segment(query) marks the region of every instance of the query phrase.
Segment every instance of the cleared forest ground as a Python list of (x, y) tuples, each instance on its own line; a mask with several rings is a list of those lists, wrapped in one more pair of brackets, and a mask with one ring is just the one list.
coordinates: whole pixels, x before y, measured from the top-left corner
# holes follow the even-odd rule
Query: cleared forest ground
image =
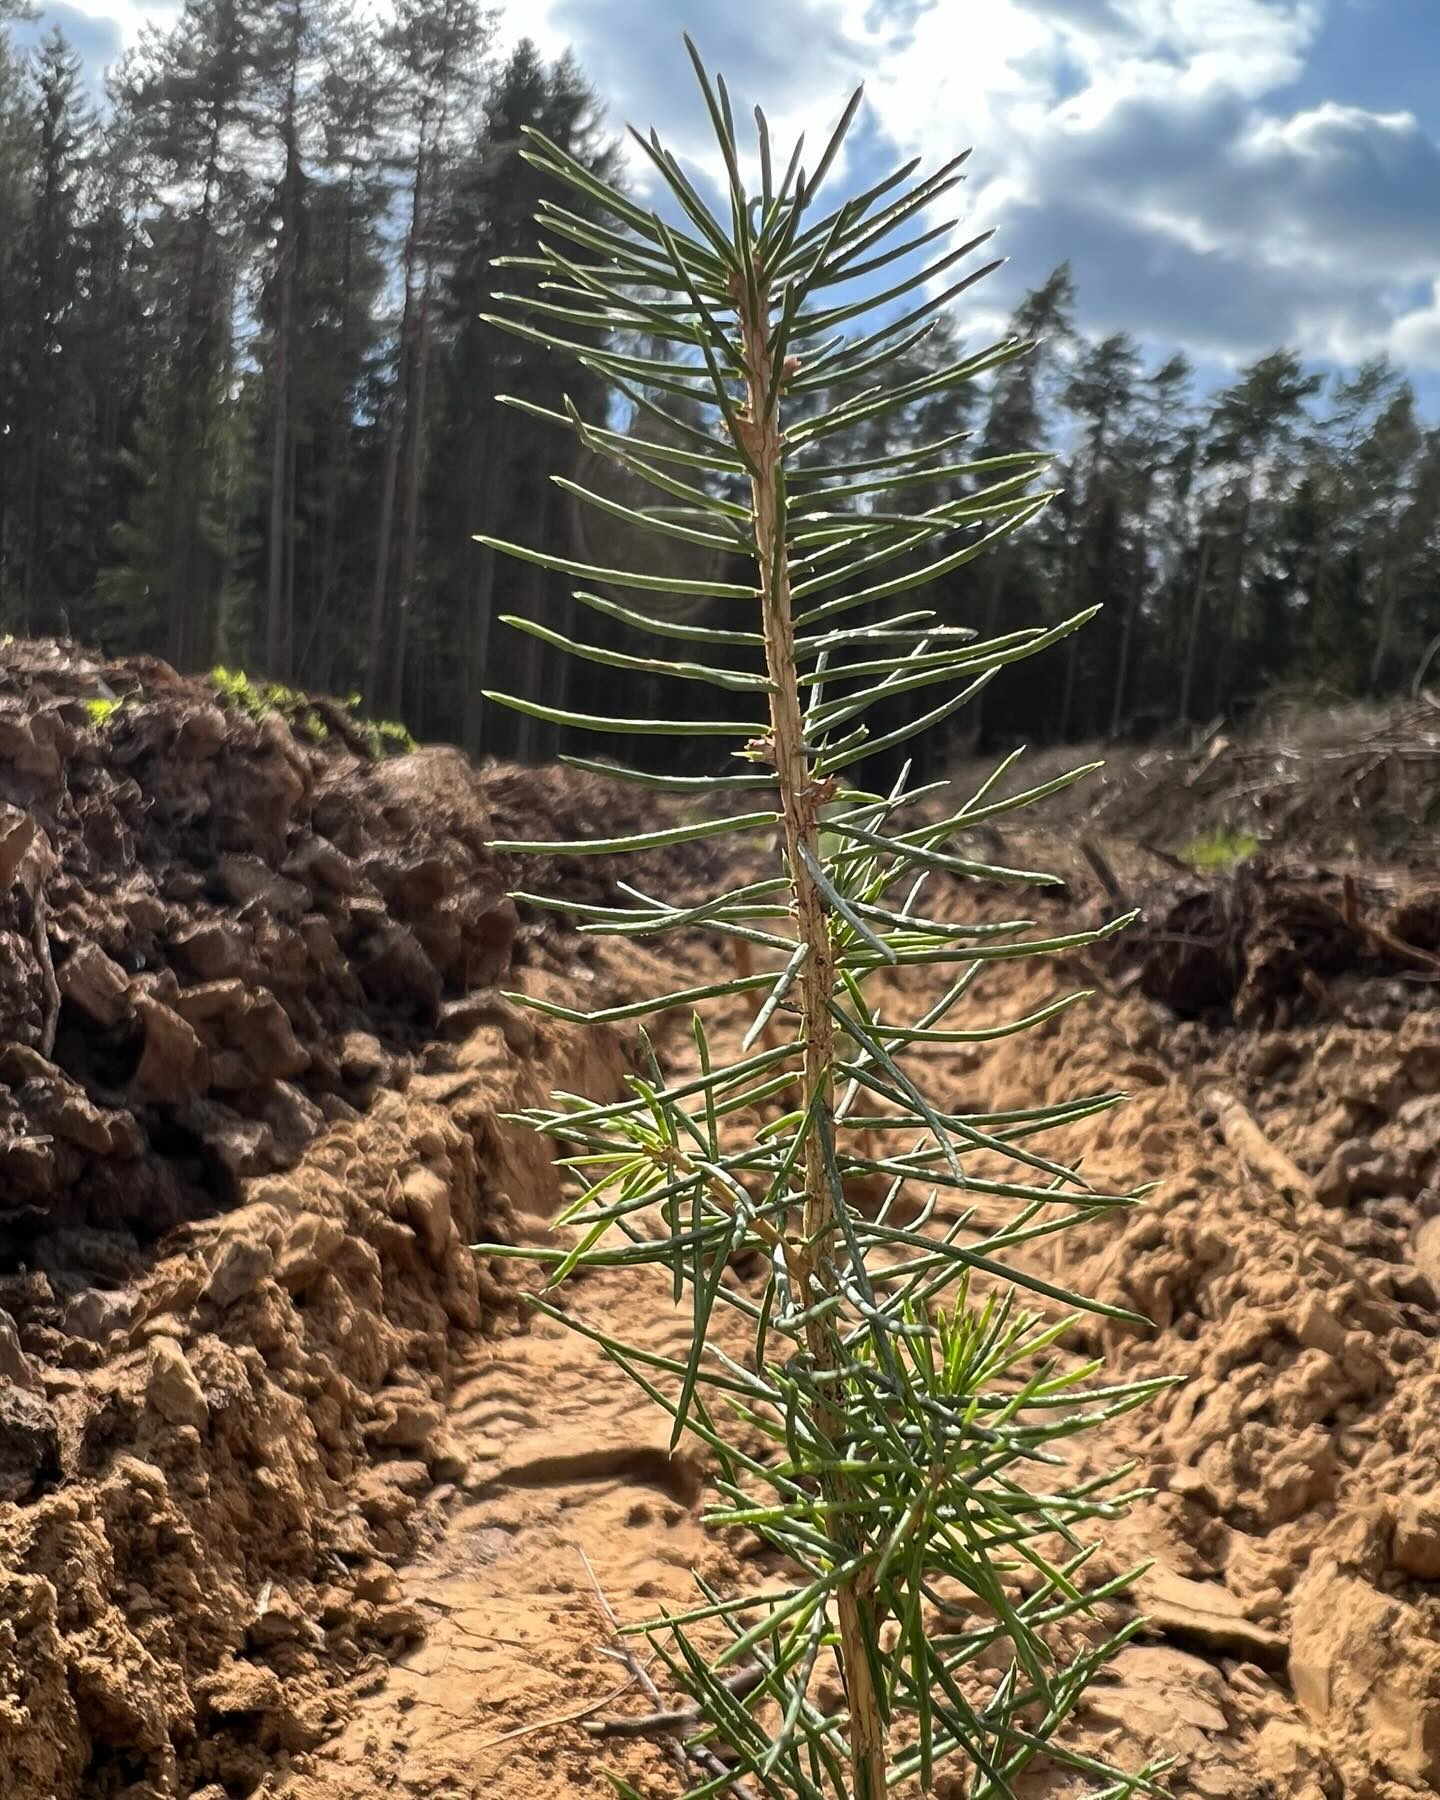
[[(661, 1741), (594, 1738), (584, 1717), (644, 1713), (651, 1704), (613, 1659), (597, 1589), (626, 1620), (693, 1602), (693, 1570), (739, 1588), (768, 1579), (755, 1541), (700, 1529), (704, 1467), (666, 1454), (666, 1424), (581, 1340), (522, 1314), (511, 1280), (467, 1254), (476, 1237), (540, 1238), (560, 1192), (543, 1154), (498, 1116), (555, 1086), (616, 1093), (632, 1056), (621, 1036), (539, 1023), (497, 999), (496, 981), (588, 1006), (650, 987), (660, 964), (647, 951), (598, 949), (504, 900), (517, 877), (482, 848), (489, 835), (580, 836), (597, 829), (604, 790), (553, 771), (475, 770), (443, 750), (370, 763), (341, 739), (221, 710), (211, 689), (152, 664), (105, 665), (65, 646), (8, 645), (0, 664), (0, 1309), (0, 1507), (0, 1789), (19, 1800), (114, 1797), (602, 1796), (611, 1767), (657, 1798), (677, 1787)], [(1156, 1492), (1100, 1552), (1116, 1570), (1153, 1558), (1138, 1597), (1152, 1624), (1093, 1693), (1080, 1726), (1111, 1759), (1176, 1754), (1175, 1793), (1257, 1800), (1402, 1800), (1440, 1785), (1440, 895), (1421, 869), (1425, 846), (1352, 837), (1322, 868), (1288, 829), (1282, 858), (1185, 873), (1164, 860), (1240, 824), (1180, 818), (1191, 759), (1173, 773), (1168, 837), (1072, 815), (1029, 858), (1067, 873), (1067, 891), (1025, 900), (1046, 927), (1136, 902), (1144, 919), (1103, 965), (995, 968), (976, 993), (977, 1015), (1015, 1017), (1069, 984), (1095, 987), (1095, 1001), (1034, 1033), (937, 1062), (945, 1092), (999, 1107), (1122, 1085), (1134, 1096), (1121, 1112), (1070, 1127), (1051, 1152), (1159, 1188), (1146, 1211), (1091, 1228), (1067, 1282), (1148, 1313), (1155, 1332), (1090, 1331), (1118, 1374), (1180, 1373), (1186, 1382), (1084, 1455), (1136, 1462)], [(605, 1274), (578, 1282), (569, 1303), (598, 1329), (640, 1313), (632, 1281)], [(664, 955), (667, 980), (720, 967), (718, 946), (701, 940)], [(666, 872), (699, 888), (720, 874), (714, 851), (687, 848)], [(646, 1312), (655, 1350), (674, 1351), (685, 1324), (662, 1304)], [(542, 878), (600, 892), (615, 871), (584, 862)], [(678, 1017), (656, 1039), (672, 1067), (694, 1052)], [(1403, 808), (1436, 806), (1410, 757)], [(736, 1001), (715, 1023), (722, 1044), (748, 1024)], [(1040, 1769), (1026, 1797), (1067, 1791)]]

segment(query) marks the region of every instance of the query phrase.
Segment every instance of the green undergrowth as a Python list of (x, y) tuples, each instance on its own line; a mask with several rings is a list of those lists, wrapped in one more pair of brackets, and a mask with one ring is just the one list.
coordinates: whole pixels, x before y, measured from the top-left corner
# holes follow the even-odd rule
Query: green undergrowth
[(1260, 847), (1260, 841), (1254, 834), (1223, 828), (1217, 828), (1194, 839), (1181, 853), (1183, 860), (1198, 870), (1217, 872), (1228, 871), (1249, 860)]
[(343, 699), (322, 703), (303, 691), (251, 677), (247, 672), (222, 666), (212, 669), (210, 677), (223, 704), (256, 720), (278, 713), (297, 735), (319, 745), (335, 734), (331, 722), (338, 711), (350, 728), (347, 736), (359, 740), (374, 760), (406, 754), (417, 748), (412, 736), (401, 722), (369, 719), (360, 712), (361, 696), (353, 693)]

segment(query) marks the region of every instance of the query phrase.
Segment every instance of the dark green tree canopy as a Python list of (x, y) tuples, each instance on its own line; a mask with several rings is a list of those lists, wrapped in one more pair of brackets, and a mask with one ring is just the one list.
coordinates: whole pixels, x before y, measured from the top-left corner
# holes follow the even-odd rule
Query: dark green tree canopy
[[(0, 630), (73, 630), (120, 651), (145, 647), (195, 669), (222, 660), (340, 693), (359, 691), (418, 730), (495, 754), (546, 757), (571, 741), (562, 727), (486, 707), (480, 690), (496, 683), (592, 712), (605, 705), (607, 679), (492, 628), (501, 615), (522, 614), (568, 633), (574, 606), (565, 583), (541, 570), (505, 570), (471, 538), (538, 531), (579, 560), (610, 567), (634, 546), (626, 519), (645, 478), (577, 444), (563, 479), (608, 496), (608, 513), (548, 480), (543, 420), (488, 399), (497, 390), (549, 411), (567, 390), (584, 411), (598, 373), (559, 373), (539, 342), (505, 337), (483, 319), (498, 292), (530, 293), (538, 272), (515, 266), (542, 212), (577, 257), (600, 215), (519, 154), (524, 130), (533, 126), (604, 180), (626, 180), (617, 127), (572, 61), (548, 64), (529, 43), (495, 57), (495, 12), (478, 0), (404, 0), (382, 34), (362, 28), (353, 0), (191, 0), (117, 66), (104, 104), (92, 105), (63, 36), (52, 31), (23, 51), (6, 27), (28, 9), (0, 0)], [(927, 598), (942, 619), (993, 635), (1012, 616), (1058, 621), (1087, 600), (1106, 610), (1069, 656), (1058, 711), (1047, 679), (1017, 674), (1002, 724), (983, 702), (926, 756), (1011, 737), (1126, 737), (1251, 706), (1275, 682), (1378, 695), (1405, 687), (1440, 622), (1436, 423), (1421, 414), (1403, 372), (1377, 360), (1325, 377), (1281, 347), (1200, 393), (1184, 360), (1116, 335), (1080, 333), (1071, 272), (1062, 264), (1019, 302), (1008, 328), (1037, 348), (970, 387), (927, 390), (923, 380), (965, 347), (944, 324), (900, 351), (915, 397), (895, 414), (856, 413), (833, 444), (852, 463), (970, 432), (967, 458), (1041, 445), (1057, 452), (1064, 495), (1033, 531), (978, 567), (935, 576)], [(681, 419), (692, 402), (650, 379), (666, 345), (663, 317), (615, 322), (610, 349), (635, 362), (609, 422), (674, 453), (685, 445), (652, 409), (662, 396)], [(715, 601), (673, 590), (656, 601), (693, 626), (714, 623)], [(918, 507), (960, 498), (964, 481), (942, 476), (911, 495)], [(676, 541), (646, 545), (656, 576), (679, 567)], [(852, 288), (893, 286), (900, 263), (877, 267)], [(796, 416), (822, 398), (801, 381), (790, 402)], [(947, 252), (938, 238), (916, 253), (935, 262)]]

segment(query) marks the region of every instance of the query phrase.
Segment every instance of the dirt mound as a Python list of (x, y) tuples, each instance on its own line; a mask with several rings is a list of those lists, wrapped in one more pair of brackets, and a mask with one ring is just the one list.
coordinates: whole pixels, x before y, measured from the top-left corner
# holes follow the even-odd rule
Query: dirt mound
[(1131, 971), (1142, 992), (1188, 1019), (1219, 1012), (1248, 1025), (1276, 1025), (1323, 1009), (1329, 986), (1344, 977), (1403, 978), (1415, 982), (1440, 978), (1440, 886), (1384, 871), (1340, 871), (1259, 856), (1229, 871), (1208, 875), (1184, 873), (1142, 886), (1124, 902), (1138, 906), (1142, 915), (1133, 929), (1112, 942), (1110, 967)]
[[(619, 1076), (611, 1040), (530, 1025), (492, 991), (511, 964), (518, 918), (505, 892), (516, 871), (485, 849), (493, 830), (486, 775), (443, 748), (374, 759), (375, 742), (331, 701), (272, 707), (145, 659), (109, 664), (69, 645), (9, 642), (0, 648), (0, 1646), (0, 1789), (20, 1800), (250, 1793), (267, 1767), (326, 1736), (346, 1708), (347, 1683), (424, 1633), (390, 1569), (416, 1546), (432, 1492), (464, 1471), (444, 1423), (455, 1363), (509, 1302), (478, 1274), (467, 1243), (505, 1228), (511, 1203), (545, 1212), (555, 1199), (549, 1161), (532, 1142), (512, 1140), (496, 1115), (561, 1085), (613, 1089)], [(503, 777), (506, 805), (523, 813), (523, 772)], [(525, 953), (543, 964), (554, 924)]]
[(158, 1233), (230, 1201), (238, 1179), (286, 1167), (329, 1121), (355, 1117), (437, 1027), (446, 1000), (493, 982), (507, 963), (516, 921), (501, 868), (486, 850), (483, 784), (458, 754), (430, 750), (372, 766), (335, 736), (307, 743), (276, 710), (259, 717), (223, 706), (210, 684), (184, 680), (154, 660), (107, 665), (64, 646), (12, 643), (0, 650), (0, 1207), (0, 1273), (26, 1262), (51, 1284), (53, 1307), (64, 1312), (91, 1279), (111, 1282)]
[[(492, 991), (498, 977), (574, 1006), (707, 979), (727, 966), (705, 939), (601, 947), (504, 901), (512, 884), (608, 900), (616, 877), (679, 896), (726, 881), (734, 846), (684, 845), (642, 859), (499, 863), (489, 838), (577, 839), (654, 827), (652, 797), (559, 771), (478, 770), (444, 749), (386, 758), (343, 708), (245, 709), (151, 661), (109, 665), (63, 645), (0, 648), (0, 1790), (21, 1800), (356, 1800), (390, 1788), (517, 1799), (607, 1792), (607, 1765), (657, 1796), (675, 1788), (658, 1747), (594, 1742), (579, 1714), (643, 1708), (604, 1653), (607, 1632), (576, 1543), (626, 1618), (693, 1601), (696, 1568), (729, 1587), (774, 1577), (744, 1533), (702, 1533), (699, 1463), (666, 1455), (665, 1421), (607, 1373), (598, 1348), (514, 1317), (513, 1292), (465, 1251), (474, 1236), (540, 1237), (560, 1192), (544, 1151), (500, 1116), (556, 1087), (614, 1093), (630, 1055), (620, 1038), (534, 1022)], [(935, 1081), (956, 1108), (1024, 1106), (1123, 1084), (1128, 1107), (1075, 1124), (1046, 1147), (1091, 1174), (1159, 1183), (1150, 1207), (1065, 1239), (1065, 1268), (1036, 1240), (1043, 1274), (1152, 1316), (1154, 1334), (1088, 1325), (1078, 1345), (1106, 1349), (1118, 1378), (1179, 1373), (1185, 1384), (1072, 1453), (1156, 1488), (1099, 1553), (1107, 1568), (1154, 1560), (1138, 1599), (1152, 1622), (1090, 1695), (1078, 1725), (1095, 1753), (1127, 1763), (1169, 1750), (1176, 1794), (1243, 1800), (1414, 1800), (1440, 1786), (1440, 904), (1417, 876), (1266, 861), (1142, 884), (1139, 855), (1117, 866), (1145, 919), (1104, 965), (1074, 970), (1098, 999), (1026, 1036), (935, 1052)], [(610, 1270), (576, 1285), (574, 1306), (600, 1332), (641, 1330), (661, 1357), (684, 1344), (685, 1315)], [(1017, 1017), (1055, 994), (1056, 968), (995, 964), (976, 1016)], [(1046, 928), (1094, 915), (1081, 875), (1035, 908)], [(677, 1071), (695, 1051), (681, 1017), (657, 1022), (656, 1051)], [(711, 1043), (733, 1049), (752, 1017), (741, 998), (717, 1007)], [(1069, 1777), (1037, 1762), (1021, 1800), (1060, 1800)]]
[[(734, 796), (724, 792), (701, 794), (687, 804), (646, 788), (563, 767), (530, 768), (491, 764), (485, 770), (485, 789), (497, 839), (512, 841), (572, 842), (603, 837), (638, 836), (665, 827), (714, 818), (720, 811), (741, 810)], [(648, 893), (682, 902), (701, 898), (734, 870), (738, 845), (751, 840), (700, 839), (610, 858), (585, 854), (511, 859), (517, 885), (542, 894), (561, 894), (579, 903), (616, 903), (615, 884), (619, 879)], [(759, 809), (765, 801), (749, 795), (746, 809)]]
[[(1079, 833), (1153, 846), (1207, 866), (1224, 864), (1249, 847), (1331, 859), (1368, 857), (1402, 866), (1424, 866), (1440, 820), (1440, 712), (1431, 701), (1323, 707), (1314, 697), (1274, 700), (1238, 727), (1225, 720), (1141, 748), (1095, 744), (1050, 747), (1023, 757), (993, 790), (995, 796), (1017, 791), (1093, 761), (1104, 762), (1098, 773), (1045, 805), (1047, 827), (1067, 826)], [(996, 767), (993, 759), (956, 772), (963, 788), (972, 789)]]
[(320, 1743), (344, 1719), (357, 1684), (424, 1637), (430, 1620), (404, 1594), (393, 1568), (413, 1552), (469, 1458), (447, 1429), (447, 1396), (471, 1343), (510, 1303), (480, 1272), (467, 1246), (477, 1236), (511, 1229), (508, 1180), (526, 1206), (544, 1208), (556, 1199), (549, 1166), (530, 1143), (508, 1144), (497, 1111), (535, 1103), (554, 1081), (613, 1088), (604, 1039), (579, 1047), (573, 1033), (546, 1033), (518, 1060), (497, 1023), (416, 1076), (409, 1093), (381, 1093), (366, 1118), (333, 1125), (290, 1173), (244, 1183), (239, 1207), (169, 1234), (152, 1269), (109, 1303), (103, 1357), (82, 1373), (9, 1347), (0, 1451), (7, 1473), (43, 1416), (51, 1466), (25, 1471), (44, 1490), (27, 1504), (0, 1505), (0, 1786), (17, 1800), (250, 1794), (268, 1771)]
[[(1440, 1209), (1440, 996), (1433, 987), (1359, 974), (1331, 981), (1310, 1024), (1262, 1033), (1221, 1024), (1176, 1024), (1168, 1011), (1135, 996), (1108, 1006), (1098, 1029), (1063, 1023), (1051, 1045), (1007, 1048), (990, 1067), (1004, 1095), (1066, 1090), (1119, 1077), (1135, 1091), (1128, 1108), (1060, 1149), (1161, 1184), (1151, 1206), (1119, 1229), (1096, 1233), (1090, 1257), (1063, 1272), (1084, 1290), (1145, 1310), (1159, 1328), (1150, 1340), (1097, 1331), (1128, 1376), (1149, 1370), (1186, 1376), (1186, 1383), (1118, 1431), (1115, 1451), (1136, 1455), (1161, 1497), (1137, 1511), (1116, 1538), (1119, 1553), (1159, 1557), (1139, 1596), (1158, 1636), (1225, 1675), (1218, 1713), (1196, 1730), (1168, 1727), (1182, 1758), (1179, 1792), (1260, 1797), (1399, 1796), (1433, 1792), (1440, 1781), (1440, 1626), (1431, 1585), (1440, 1572), (1440, 1520), (1435, 1495), (1440, 1344), (1432, 1215)], [(1112, 1723), (1131, 1744), (1145, 1742), (1130, 1713), (1123, 1662)]]

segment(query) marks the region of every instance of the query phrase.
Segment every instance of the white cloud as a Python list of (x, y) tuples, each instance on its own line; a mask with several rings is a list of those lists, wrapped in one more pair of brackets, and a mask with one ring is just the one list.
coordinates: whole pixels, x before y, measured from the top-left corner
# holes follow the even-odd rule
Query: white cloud
[[(963, 229), (995, 223), (1012, 262), (987, 302), (996, 309), (1064, 257), (1074, 262), (1084, 321), (1099, 329), (1129, 329), (1234, 360), (1288, 339), (1310, 355), (1351, 356), (1389, 347), (1397, 358), (1440, 370), (1440, 301), (1415, 298), (1440, 264), (1440, 148), (1413, 115), (1348, 105), (1343, 94), (1296, 107), (1284, 92), (1307, 72), (1331, 0), (938, 0), (646, 0), (510, 0), (502, 20), (506, 40), (529, 34), (549, 57), (572, 45), (618, 124), (654, 125), (675, 148), (715, 178), (717, 160), (679, 38), (690, 29), (708, 61), (731, 77), (738, 110), (762, 99), (778, 138), (805, 129), (809, 145), (822, 142), (852, 83), (866, 79), (868, 107), (853, 135), (848, 170), (917, 152), (932, 162), (974, 145)], [(118, 20), (131, 38), (142, 20), (174, 12), (179, 0), (69, 0), (79, 11)]]
[[(548, 55), (572, 44), (593, 86), (608, 101), (613, 125), (656, 129), (668, 147), (718, 181), (722, 166), (681, 37), (689, 32), (710, 70), (723, 72), (731, 91), (743, 143), (752, 140), (751, 109), (762, 102), (774, 139), (787, 149), (801, 130), (812, 147), (822, 144), (850, 90), (864, 78), (868, 63), (898, 35), (892, 26), (873, 33), (864, 23), (865, 5), (853, 0), (755, 0), (651, 0), (638, 33), (636, 0), (520, 0), (506, 9), (503, 24), (507, 39), (529, 34)], [(642, 154), (631, 151), (632, 178), (643, 188), (649, 185), (649, 168)]]
[[(180, 0), (65, 0), (68, 10), (98, 21), (114, 23), (119, 28), (122, 39), (127, 46), (137, 41), (146, 23), (164, 24), (173, 19), (180, 11)], [(41, 1), (42, 19), (46, 9)]]
[(1440, 281), (1435, 281), (1429, 303), (1403, 313), (1397, 321), (1391, 334), (1391, 347), (1397, 360), (1440, 371)]
[(760, 93), (776, 127), (823, 132), (853, 78), (866, 77), (871, 129), (901, 151), (939, 160), (961, 146), (975, 145), (965, 229), (994, 222), (1014, 260), (1003, 292), (1041, 278), (1062, 257), (1074, 261), (1083, 310), (1097, 326), (1189, 338), (1204, 353), (1241, 358), (1287, 337), (1311, 354), (1343, 356), (1389, 346), (1396, 355), (1440, 366), (1440, 306), (1407, 310), (1394, 295), (1440, 264), (1440, 150), (1411, 114), (1373, 112), (1335, 100), (1287, 112), (1277, 97), (1302, 75), (1323, 22), (1324, 0), (988, 0), (982, 8), (950, 0), (773, 0), (664, 0), (647, 8), (643, 37), (635, 33), (633, 0), (522, 0), (510, 17), (552, 50), (569, 41), (617, 112), (642, 120), (714, 169), (677, 41), (682, 28), (694, 29), (708, 58)]

